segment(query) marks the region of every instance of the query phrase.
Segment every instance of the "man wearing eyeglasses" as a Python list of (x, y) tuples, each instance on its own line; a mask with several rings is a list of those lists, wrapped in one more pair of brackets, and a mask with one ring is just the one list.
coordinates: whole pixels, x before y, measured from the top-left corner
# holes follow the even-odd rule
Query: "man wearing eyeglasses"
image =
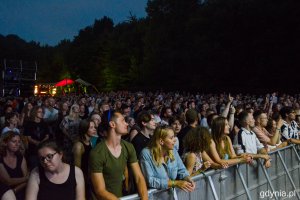
[(283, 107), (280, 111), (280, 114), (283, 120), (283, 124), (280, 129), (282, 136), (282, 140), (285, 141), (290, 142), (288, 143), (300, 144), (299, 134), (300, 132), (300, 128), (296, 122), (295, 120), (296, 114), (292, 107), (286, 106), (287, 107)]
[(107, 131), (107, 136), (105, 140), (101, 142), (92, 150), (90, 154), (89, 167), (91, 175), (91, 180), (93, 187), (92, 199), (106, 199), (113, 200), (123, 196), (122, 189), (122, 184), (125, 171), (127, 164), (131, 167), (141, 200), (148, 199), (148, 196), (146, 184), (137, 160), (136, 153), (132, 144), (121, 139), (122, 136), (128, 134), (127, 131), (128, 126), (123, 115), (118, 112), (113, 112), (109, 110), (104, 113), (103, 124), (102, 124)]

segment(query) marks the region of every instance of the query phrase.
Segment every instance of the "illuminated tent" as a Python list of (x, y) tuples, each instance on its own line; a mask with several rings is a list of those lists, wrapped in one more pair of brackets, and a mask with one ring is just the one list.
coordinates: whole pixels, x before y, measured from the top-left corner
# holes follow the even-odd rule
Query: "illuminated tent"
[(86, 87), (84, 89), (85, 94), (87, 92), (87, 88), (90, 87), (94, 89), (98, 94), (99, 92), (95, 86), (90, 83), (79, 78), (74, 81), (76, 82)]
[(64, 86), (69, 85), (74, 83), (74, 81), (70, 79), (64, 79), (55, 84), (55, 86), (59, 87), (60, 86)]
[[(96, 87), (90, 83), (79, 78), (74, 81), (70, 79), (64, 79), (55, 84), (56, 87), (62, 87), (59, 89), (63, 94), (66, 93), (74, 92), (77, 93), (88, 93), (88, 88), (93, 88), (98, 94), (98, 91)], [(65, 87), (66, 86), (68, 87)]]
[(92, 84), (89, 83), (79, 78), (74, 81), (77, 82), (83, 85), (87, 86), (91, 86)]

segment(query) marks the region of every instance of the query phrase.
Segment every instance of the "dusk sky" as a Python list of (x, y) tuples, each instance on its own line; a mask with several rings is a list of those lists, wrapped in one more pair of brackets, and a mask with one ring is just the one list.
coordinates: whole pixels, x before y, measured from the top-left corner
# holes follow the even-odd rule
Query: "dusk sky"
[(42, 44), (56, 45), (60, 40), (67, 39), (73, 39), (74, 36), (78, 34), (79, 30), (93, 24), (95, 19), (100, 19), (104, 16), (110, 17), (114, 22), (114, 24), (127, 20), (130, 15), (130, 12), (138, 18), (145, 17), (146, 15), (145, 8), (148, 0), (1, 0), (0, 7), (0, 34), (5, 36), (9, 34), (13, 34), (17, 35), (28, 42), (33, 40)]

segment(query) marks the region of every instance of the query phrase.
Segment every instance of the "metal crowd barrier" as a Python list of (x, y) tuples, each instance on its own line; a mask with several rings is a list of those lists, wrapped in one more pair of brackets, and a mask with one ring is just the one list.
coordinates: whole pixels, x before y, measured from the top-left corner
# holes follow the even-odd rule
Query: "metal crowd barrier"
[[(199, 175), (192, 177), (196, 184), (195, 191), (187, 193), (180, 189), (176, 189), (178, 200), (228, 200), (230, 199), (239, 200), (274, 199), (300, 199), (299, 191), (300, 187), (300, 167), (299, 146), (291, 145), (288, 146), (270, 153), (272, 166), (267, 169), (263, 166), (263, 160), (257, 160), (254, 165), (240, 164), (221, 170), (211, 170)], [(148, 192), (149, 200), (155, 200), (159, 199), (164, 200), (175, 200), (171, 189), (163, 190), (150, 189)], [(122, 197), (121, 200), (136, 200), (140, 199), (138, 194), (131, 195)]]

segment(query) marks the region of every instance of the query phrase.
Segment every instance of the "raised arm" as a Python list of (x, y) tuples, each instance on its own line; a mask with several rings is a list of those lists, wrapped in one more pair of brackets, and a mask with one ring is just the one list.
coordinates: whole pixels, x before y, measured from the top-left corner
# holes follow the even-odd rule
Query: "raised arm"
[(232, 131), (234, 127), (235, 114), (236, 110), (234, 106), (232, 105), (231, 104), (230, 108), (228, 120), (228, 123), (230, 127), (230, 131)]
[(221, 116), (227, 118), (229, 112), (230, 106), (231, 105), (233, 101), (233, 98), (229, 93), (228, 97), (228, 101), (224, 110), (221, 114)]

